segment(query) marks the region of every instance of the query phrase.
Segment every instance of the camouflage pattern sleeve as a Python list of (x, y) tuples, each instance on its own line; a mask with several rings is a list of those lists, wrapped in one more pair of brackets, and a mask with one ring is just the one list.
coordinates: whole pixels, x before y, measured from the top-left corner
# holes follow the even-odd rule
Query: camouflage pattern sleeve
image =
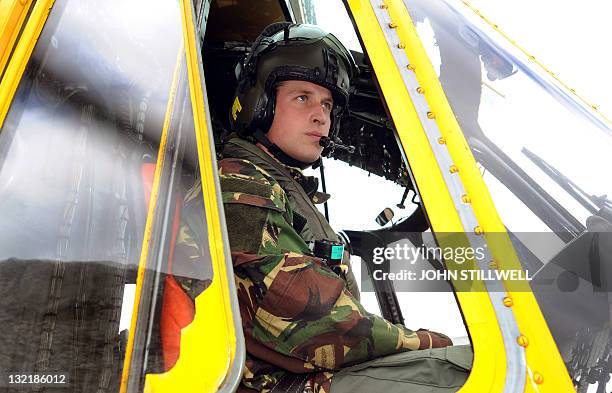
[[(182, 202), (178, 202), (175, 210), (172, 231), (175, 236), (174, 241), (170, 246), (172, 253), (168, 261), (168, 273), (172, 274), (175, 280), (192, 300), (194, 299), (210, 285), (213, 274), (209, 251), (207, 246), (208, 238), (201, 184), (199, 179), (186, 194)], [(180, 220), (176, 219), (180, 212)]]
[(423, 349), (442, 344), (426, 331), (414, 332), (400, 325), (394, 325), (382, 318), (367, 312), (349, 292), (343, 279), (330, 270), (322, 260), (311, 255), (308, 247), (292, 227), (292, 215), (285, 193), (271, 176), (248, 161), (236, 159), (220, 160), (220, 178), (237, 288), (248, 352), (267, 362), (293, 372), (306, 372), (320, 370), (336, 370), (345, 366), (401, 351)]

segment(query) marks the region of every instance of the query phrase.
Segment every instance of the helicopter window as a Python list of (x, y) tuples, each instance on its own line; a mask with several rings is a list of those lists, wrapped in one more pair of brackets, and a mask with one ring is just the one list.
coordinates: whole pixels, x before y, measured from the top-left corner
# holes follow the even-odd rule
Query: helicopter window
[[(212, 277), (204, 204), (197, 189), (199, 170), (178, 2), (108, 1), (57, 0), (54, 5), (31, 56), (0, 132), (0, 313), (4, 333), (0, 339), (0, 369), (21, 372), (69, 372), (73, 389), (118, 391), (128, 336), (136, 340), (134, 359), (141, 374), (169, 369), (178, 358), (177, 327), (163, 320), (180, 306), (193, 309), (193, 298), (209, 284)], [(140, 288), (135, 285), (144, 243), (149, 251)], [(132, 307), (136, 298), (141, 302), (135, 331), (127, 331), (134, 314)], [(166, 145), (163, 166), (157, 159), (162, 145)], [(151, 237), (144, 237), (147, 224)], [(183, 313), (182, 325), (189, 322)], [(155, 201), (155, 211), (148, 208)]]
[[(575, 384), (579, 391), (596, 390), (590, 383), (598, 383), (601, 390), (609, 377), (609, 369), (603, 366), (609, 357), (609, 341), (596, 342), (596, 337), (609, 334), (608, 286), (605, 282), (611, 262), (607, 251), (612, 243), (609, 234), (612, 230), (612, 202), (607, 198), (612, 192), (612, 179), (606, 172), (612, 165), (612, 128), (608, 122), (508, 42), (497, 38), (497, 34), (468, 8), (442, 1), (416, 0), (411, 2), (410, 14), (417, 27), (427, 24), (433, 28), (433, 37), (421, 36), (426, 46), (439, 51), (440, 61), (439, 78), (456, 117), (477, 161), (500, 216), (509, 233), (524, 268), (529, 269), (535, 274), (531, 287)], [(595, 348), (607, 348), (596, 353)]]
[[(608, 152), (611, 148), (610, 127), (575, 101), (571, 96), (542, 76), (542, 72), (531, 67), (503, 43), (492, 40), (480, 25), (474, 23), (459, 10), (441, 2), (428, 2), (416, 0), (410, 10), (417, 29), (432, 26), (433, 36), (420, 35), (427, 48), (438, 51), (441, 63), (439, 77), (451, 105), (476, 158), (484, 168), (485, 179), (488, 174), (493, 175), (541, 219), (549, 231), (570, 233), (562, 238), (566, 243), (585, 230), (586, 218), (609, 205), (605, 197), (612, 189), (612, 183), (607, 176), (594, 176), (600, 168), (610, 167), (612, 163)], [(522, 215), (506, 215), (504, 222), (511, 230), (527, 230)], [(539, 231), (543, 227), (526, 217), (530, 231)], [(504, 206), (503, 196), (492, 195)], [(541, 206), (546, 204), (553, 206), (547, 209)]]
[[(550, 260), (565, 244), (562, 239), (558, 236), (535, 214), (514, 194), (500, 181), (480, 164), (481, 172), (489, 190), (495, 200), (503, 200), (505, 204), (503, 209), (498, 210), (501, 218), (513, 235), (517, 236), (520, 240), (521, 245), (527, 247), (537, 258), (540, 263)], [(519, 220), (514, 219), (518, 214), (522, 218)], [(541, 236), (533, 235), (540, 233), (544, 234)], [(545, 236), (547, 241), (542, 241)]]

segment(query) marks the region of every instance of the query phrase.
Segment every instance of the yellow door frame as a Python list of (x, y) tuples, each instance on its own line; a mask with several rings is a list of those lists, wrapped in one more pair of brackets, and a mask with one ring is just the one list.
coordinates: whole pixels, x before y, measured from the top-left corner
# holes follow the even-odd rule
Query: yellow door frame
[[(433, 67), (418, 36), (405, 5), (400, 0), (346, 0), (374, 69), (390, 113), (396, 127), (415, 181), (434, 232), (461, 232), (476, 234), (470, 237), (475, 242), (488, 245), (490, 260), (480, 269), (520, 269), (520, 264), (497, 212), (465, 138), (447, 100)], [(509, 292), (503, 287), (494, 288), (487, 284), (487, 290), (482, 292), (456, 292), (472, 341), (475, 356), (472, 372), (461, 392), (529, 392), (534, 391), (551, 392), (574, 391), (564, 364), (535, 299), (531, 291)]]
[(0, 76), (2, 75), (11, 53), (16, 42), (24, 22), (32, 4), (32, 0), (5, 0), (0, 3)]
[(209, 247), (213, 269), (213, 277), (211, 285), (195, 299), (196, 312), (193, 322), (181, 331), (181, 347), (179, 359), (172, 369), (162, 374), (146, 375), (145, 392), (234, 392), (241, 380), (246, 354), (231, 260), (227, 233), (225, 227), (225, 218), (221, 198), (213, 140), (210, 116), (205, 100), (207, 95), (203, 75), (203, 69), (196, 26), (195, 14), (192, 2), (188, 0), (180, 0), (184, 46), (196, 137), (208, 234)]
[(0, 129), (2, 128), (6, 116), (26, 66), (30, 58), (31, 54), (49, 14), (50, 10), (54, 3), (54, 0), (38, 0), (34, 6), (26, 24), (20, 36), (10, 60), (0, 83)]

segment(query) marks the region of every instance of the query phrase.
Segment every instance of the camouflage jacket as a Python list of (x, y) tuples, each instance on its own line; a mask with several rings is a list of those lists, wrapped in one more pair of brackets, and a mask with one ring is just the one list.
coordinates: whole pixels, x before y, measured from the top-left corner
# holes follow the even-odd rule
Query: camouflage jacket
[(308, 246), (293, 228), (293, 214), (286, 193), (269, 173), (249, 161), (235, 158), (225, 158), (219, 162), (219, 173), (241, 315), (247, 348), (247, 359), (243, 382), (245, 386), (264, 392), (269, 391), (287, 371), (295, 373), (312, 373), (309, 381), (314, 391), (329, 392), (330, 382), (334, 370), (393, 353), (439, 346), (439, 338), (426, 331), (412, 331), (400, 325), (394, 325), (382, 318), (366, 311), (347, 289), (346, 282), (332, 271), (322, 260), (312, 255)]

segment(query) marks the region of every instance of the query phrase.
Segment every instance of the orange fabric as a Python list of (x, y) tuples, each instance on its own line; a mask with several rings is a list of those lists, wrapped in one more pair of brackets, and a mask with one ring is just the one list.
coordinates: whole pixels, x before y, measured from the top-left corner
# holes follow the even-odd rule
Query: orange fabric
[(154, 163), (144, 163), (141, 167), (142, 185), (143, 183), (144, 196), (146, 204), (148, 210), (154, 177), (156, 164)]
[(195, 309), (193, 301), (183, 290), (177, 282), (172, 274), (172, 265), (175, 245), (180, 225), (180, 217), (182, 206), (182, 200), (177, 199), (172, 228), (172, 233), (170, 243), (168, 262), (168, 274), (164, 283), (164, 289), (160, 322), (160, 331), (162, 351), (164, 360), (164, 368), (166, 371), (172, 368), (178, 359), (180, 352), (180, 345), (181, 329), (185, 327), (192, 322), (195, 314)]
[[(171, 238), (169, 248), (167, 270), (168, 275), (165, 277), (160, 320), (160, 337), (165, 371), (171, 369), (175, 364), (178, 359), (180, 352), (180, 347), (181, 329), (185, 327), (192, 322), (195, 314), (195, 309), (193, 301), (183, 290), (177, 282), (172, 274), (172, 266), (174, 250), (180, 226), (180, 218), (182, 207), (182, 200), (177, 197), (172, 227)], [(156, 164), (154, 163), (144, 163), (141, 168), (141, 173), (143, 184), (144, 196), (148, 210), (152, 188)]]
[(166, 277), (164, 285), (164, 293), (162, 303), (162, 312), (160, 324), (161, 338), (161, 343), (163, 352), (164, 366), (165, 371), (171, 369), (175, 364), (178, 359), (180, 352), (180, 347), (181, 329), (192, 322), (195, 312), (193, 301), (182, 289), (172, 275)]

